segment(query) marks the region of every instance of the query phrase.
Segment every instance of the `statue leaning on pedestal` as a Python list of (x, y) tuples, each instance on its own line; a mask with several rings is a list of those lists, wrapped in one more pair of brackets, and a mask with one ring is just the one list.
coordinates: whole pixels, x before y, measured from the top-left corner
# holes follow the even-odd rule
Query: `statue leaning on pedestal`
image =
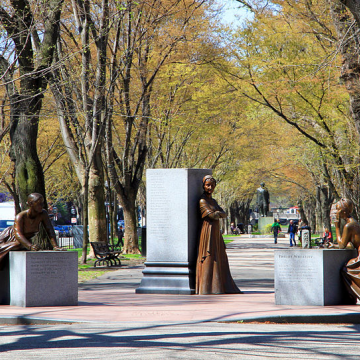
[(264, 182), (262, 182), (257, 190), (257, 197), (256, 204), (258, 208), (258, 211), (260, 215), (266, 217), (269, 211), (269, 206), (270, 200), (269, 193), (266, 187)]
[(14, 225), (7, 228), (2, 232), (0, 234), (0, 267), (5, 257), (10, 251), (19, 250), (25, 250), (36, 251), (40, 250), (37, 244), (32, 244), (31, 240), (39, 231), (40, 223), (43, 225), (49, 237), (51, 245), (53, 246), (53, 250), (60, 251), (65, 251), (66, 249), (61, 248), (57, 245), (55, 233), (47, 212), (43, 207), (44, 205), (44, 199), (42, 195), (37, 193), (33, 193), (28, 196), (27, 203), (29, 209), (21, 212), (16, 215)]
[(210, 175), (206, 175), (203, 179), (203, 186), (204, 192), (200, 199), (199, 204), (202, 222), (198, 248), (198, 255), (196, 267), (196, 294), (202, 295), (213, 294), (231, 294), (242, 293), (235, 283), (231, 275), (224, 241), (220, 231), (220, 218), (226, 218), (226, 214), (224, 211), (212, 197), (216, 184), (216, 180)]

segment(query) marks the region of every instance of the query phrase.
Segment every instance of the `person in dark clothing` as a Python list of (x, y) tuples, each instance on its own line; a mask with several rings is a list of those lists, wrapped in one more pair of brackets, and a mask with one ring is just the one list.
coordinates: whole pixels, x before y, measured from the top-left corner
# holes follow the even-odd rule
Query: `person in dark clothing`
[(290, 246), (291, 248), (293, 246), (292, 241), (294, 244), (295, 247), (296, 245), (295, 238), (295, 234), (296, 234), (298, 229), (296, 224), (294, 224), (293, 220), (290, 220), (290, 223), (288, 228), (288, 232), (290, 239)]
[(124, 246), (123, 238), (124, 234), (123, 227), (120, 225), (118, 232), (118, 247), (119, 245)]

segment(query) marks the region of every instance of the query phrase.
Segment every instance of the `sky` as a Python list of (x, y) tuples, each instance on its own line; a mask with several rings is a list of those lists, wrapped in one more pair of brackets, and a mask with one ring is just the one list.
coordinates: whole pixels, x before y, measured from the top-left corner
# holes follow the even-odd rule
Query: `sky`
[(229, 23), (239, 24), (241, 23), (241, 19), (244, 19), (246, 15), (246, 11), (244, 9), (240, 9), (239, 6), (240, 5), (237, 1), (233, 0), (218, 0), (219, 4), (224, 6), (224, 22)]

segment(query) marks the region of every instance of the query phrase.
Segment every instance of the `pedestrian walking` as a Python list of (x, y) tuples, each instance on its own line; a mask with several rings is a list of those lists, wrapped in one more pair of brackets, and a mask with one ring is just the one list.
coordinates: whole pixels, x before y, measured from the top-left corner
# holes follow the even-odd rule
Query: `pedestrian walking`
[(274, 235), (274, 243), (277, 244), (278, 233), (282, 230), (281, 229), (279, 222), (279, 219), (275, 219), (275, 221), (272, 225), (271, 229)]
[[(296, 234), (298, 229), (296, 224), (292, 221), (294, 220), (290, 220), (290, 223), (288, 229), (289, 239), (290, 243), (290, 247), (296, 246), (295, 235)], [(294, 242), (294, 246), (293, 244)]]

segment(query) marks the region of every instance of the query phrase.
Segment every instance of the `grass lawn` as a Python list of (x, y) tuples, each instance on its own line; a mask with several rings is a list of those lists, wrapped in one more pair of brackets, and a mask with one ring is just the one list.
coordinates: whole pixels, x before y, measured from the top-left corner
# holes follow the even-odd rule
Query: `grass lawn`
[[(80, 264), (82, 253), (82, 249), (68, 249), (68, 251), (76, 251), (78, 254), (79, 263), (78, 268), (78, 282), (80, 283), (88, 281), (96, 278), (109, 272), (114, 271), (120, 269), (120, 267), (100, 267), (94, 268), (94, 264), (96, 259), (87, 257), (87, 264)], [(123, 265), (131, 266), (133, 264), (137, 264), (141, 263), (146, 259), (140, 255), (142, 254), (123, 254), (120, 258)], [(89, 255), (90, 246), (88, 249), (88, 253)]]
[(241, 235), (223, 235), (223, 237), (225, 244), (231, 243), (234, 239), (232, 238), (237, 237), (238, 237)]
[[(68, 251), (76, 251), (78, 254), (79, 263), (78, 268), (78, 282), (81, 283), (94, 279), (107, 273), (113, 271), (120, 269), (120, 267), (100, 267), (94, 268), (94, 264), (96, 259), (87, 257), (87, 264), (80, 264), (82, 253), (82, 249), (68, 249)], [(144, 262), (145, 258), (140, 254), (122, 254), (120, 258), (123, 266), (124, 265), (128, 266), (137, 265)], [(224, 240), (225, 244), (231, 243), (234, 239), (233, 240), (234, 236), (241, 236), (239, 235), (223, 235)], [(140, 247), (141, 251), (141, 239), (139, 239)], [(90, 250), (90, 245), (88, 248), (88, 255)]]

